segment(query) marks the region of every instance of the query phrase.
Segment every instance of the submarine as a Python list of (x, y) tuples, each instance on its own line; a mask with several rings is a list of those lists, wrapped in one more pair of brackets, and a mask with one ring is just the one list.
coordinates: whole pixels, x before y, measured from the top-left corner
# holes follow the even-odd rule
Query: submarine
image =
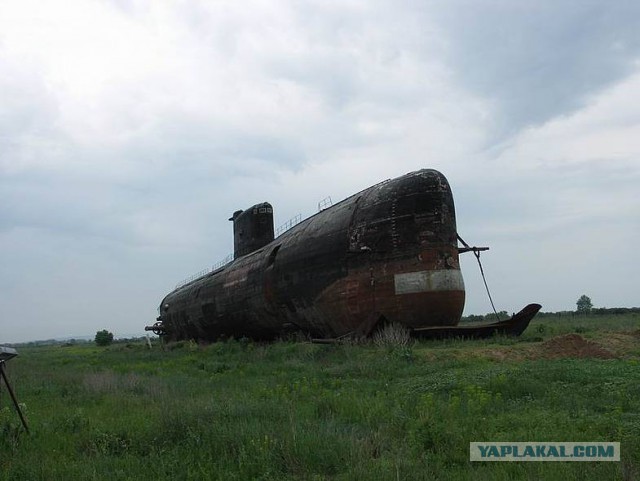
[(233, 223), (234, 255), (229, 262), (177, 287), (161, 300), (157, 321), (146, 328), (168, 341), (191, 339), (204, 342), (227, 338), (249, 338), (257, 340), (271, 340), (298, 330), (313, 339), (329, 341), (350, 337), (367, 337), (386, 323), (399, 323), (417, 337), (486, 337), (496, 333), (519, 335), (542, 306), (531, 303), (510, 319), (479, 325), (459, 325), (465, 302), (465, 288), (459, 261), (460, 253), (489, 249), (459, 245), (454, 202), (450, 185), (443, 174), (433, 169), (422, 169), (369, 187), (305, 219), (276, 237), (274, 233), (273, 208), (267, 201), (235, 212), (229, 220)]

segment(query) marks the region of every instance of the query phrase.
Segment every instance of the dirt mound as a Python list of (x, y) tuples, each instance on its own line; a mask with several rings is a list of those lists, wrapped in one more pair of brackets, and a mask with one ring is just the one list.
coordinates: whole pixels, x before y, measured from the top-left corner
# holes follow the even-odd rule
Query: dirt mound
[(544, 342), (541, 347), (544, 353), (544, 357), (551, 359), (566, 358), (588, 358), (611, 359), (616, 357), (613, 353), (605, 349), (597, 343), (586, 340), (581, 336), (577, 334), (568, 334), (561, 336), (555, 337)]

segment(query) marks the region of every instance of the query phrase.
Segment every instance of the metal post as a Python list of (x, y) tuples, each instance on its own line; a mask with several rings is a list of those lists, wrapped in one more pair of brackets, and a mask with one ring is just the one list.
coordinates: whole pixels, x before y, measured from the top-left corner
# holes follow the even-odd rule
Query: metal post
[(27, 433), (29, 433), (29, 429), (18, 402), (16, 397), (6, 375), (4, 367), (4, 361), (0, 361), (0, 374), (2, 378), (3, 378), (18, 414)]

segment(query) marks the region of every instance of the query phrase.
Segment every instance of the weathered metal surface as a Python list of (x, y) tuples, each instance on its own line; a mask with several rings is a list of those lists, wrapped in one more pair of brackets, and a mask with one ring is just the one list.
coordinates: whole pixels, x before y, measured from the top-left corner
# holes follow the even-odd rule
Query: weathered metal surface
[(233, 222), (234, 244), (234, 258), (248, 254), (266, 245), (274, 239), (273, 212), (271, 204), (265, 203), (255, 205), (245, 211), (240, 210), (235, 212), (229, 220)]
[(498, 334), (510, 336), (519, 336), (527, 327), (529, 323), (542, 307), (540, 304), (529, 304), (509, 319), (492, 323), (484, 324), (472, 324), (450, 327), (430, 327), (413, 329), (412, 334), (417, 337), (431, 339), (438, 339), (454, 337), (469, 338), (486, 338)]
[(465, 298), (464, 285), (459, 266), (454, 202), (448, 182), (442, 174), (434, 170), (421, 170), (371, 187), (319, 212), (272, 240), (273, 224), (260, 215), (260, 208), (272, 210), (269, 204), (261, 204), (234, 214), (235, 261), (173, 291), (162, 300), (158, 323), (150, 328), (172, 340), (189, 338), (211, 340), (226, 336), (243, 336), (261, 339), (273, 338), (290, 329), (302, 330), (317, 338), (333, 338), (351, 334), (367, 335), (380, 320), (400, 323), (412, 329), (434, 326), (455, 326), (460, 320)]
[[(528, 327), (529, 323), (541, 308), (541, 304), (530, 304), (509, 319), (491, 323), (484, 323), (449, 326), (421, 327), (410, 330), (410, 334), (414, 337), (422, 339), (436, 339), (455, 338), (476, 339), (487, 338), (497, 334), (516, 337), (520, 335)], [(340, 342), (342, 338), (317, 338), (310, 341), (314, 343), (331, 344)]]

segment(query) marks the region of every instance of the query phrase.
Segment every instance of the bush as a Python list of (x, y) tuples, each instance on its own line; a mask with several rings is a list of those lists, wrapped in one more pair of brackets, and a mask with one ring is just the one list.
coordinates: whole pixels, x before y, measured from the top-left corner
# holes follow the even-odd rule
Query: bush
[(95, 343), (99, 346), (105, 346), (109, 345), (113, 342), (113, 338), (114, 338), (113, 334), (105, 329), (106, 330), (97, 331), (96, 335), (95, 336)]

